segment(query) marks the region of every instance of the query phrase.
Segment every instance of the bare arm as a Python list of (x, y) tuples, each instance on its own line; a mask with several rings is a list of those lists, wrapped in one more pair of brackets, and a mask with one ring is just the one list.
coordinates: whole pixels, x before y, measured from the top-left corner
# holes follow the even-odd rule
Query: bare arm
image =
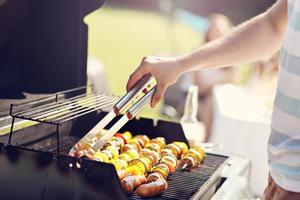
[(157, 89), (152, 99), (151, 104), (152, 108), (160, 100), (165, 91), (168, 86), (176, 82), (179, 76), (183, 73), (201, 68), (231, 66), (249, 62), (278, 51), (282, 43), (284, 32), (287, 22), (287, 0), (278, 0), (270, 9), (262, 14), (255, 17), (235, 28), (231, 33), (224, 37), (207, 44), (192, 52), (176, 58), (145, 57), (135, 72), (131, 75), (126, 87), (129, 89), (146, 73), (150, 73), (157, 79)]
[(287, 0), (279, 0), (273, 7), (264, 13), (257, 16), (235, 28), (231, 34), (210, 43), (202, 47), (191, 53), (185, 55), (180, 58), (179, 59), (182, 64), (182, 68), (183, 72), (196, 69), (200, 67), (217, 67), (232, 66), (253, 61), (264, 56), (277, 52), (282, 44), (282, 40), (286, 24), (287, 24)]

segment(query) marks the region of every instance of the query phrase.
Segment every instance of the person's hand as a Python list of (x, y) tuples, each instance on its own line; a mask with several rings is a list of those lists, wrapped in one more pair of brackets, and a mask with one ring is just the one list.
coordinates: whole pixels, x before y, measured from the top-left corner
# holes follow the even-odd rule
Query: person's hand
[(127, 83), (127, 91), (129, 91), (136, 83), (138, 81), (146, 74), (149, 73), (156, 79), (157, 83), (157, 87), (155, 93), (152, 98), (151, 103), (151, 107), (154, 107), (161, 99), (167, 87), (175, 83), (181, 74), (180, 68), (181, 68), (179, 60), (178, 60), (174, 58), (166, 58), (152, 57), (148, 56), (143, 58), (141, 63), (137, 69), (131, 74), (129, 79)]

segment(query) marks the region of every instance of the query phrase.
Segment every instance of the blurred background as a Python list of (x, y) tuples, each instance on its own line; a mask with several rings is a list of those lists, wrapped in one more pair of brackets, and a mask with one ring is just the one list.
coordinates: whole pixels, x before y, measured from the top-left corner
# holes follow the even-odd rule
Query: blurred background
[[(273, 4), (276, 0), (261, 0), (257, 1), (239, 0), (147, 0), (111, 0), (106, 2), (104, 7), (86, 17), (85, 21), (89, 26), (88, 55), (88, 63), (89, 83), (98, 83), (98, 90), (122, 96), (126, 92), (125, 87), (129, 76), (139, 64), (142, 58), (147, 55), (160, 56), (175, 56), (192, 50), (210, 41), (227, 34), (238, 24), (266, 10)], [(262, 195), (266, 182), (268, 173), (266, 147), (270, 128), (270, 121), (277, 77), (277, 63), (278, 55), (275, 54), (257, 61), (240, 66), (230, 66), (224, 69), (217, 69), (203, 70), (184, 75), (176, 84), (168, 89), (162, 102), (154, 109), (147, 108), (140, 114), (144, 117), (174, 121), (180, 121), (184, 112), (184, 106), (190, 85), (198, 86), (198, 98), (197, 113), (197, 119), (201, 125), (201, 133), (193, 133), (197, 138), (200, 134), (204, 137), (203, 141), (219, 145), (226, 150), (243, 155), (250, 159), (252, 167), (250, 183), (252, 191), (258, 196)], [(100, 73), (102, 78), (99, 83)]]
[[(86, 27), (80, 19), (95, 8), (102, 6), (94, 1), (58, 1), (26, 1), (0, 0), (0, 30), (0, 109), (0, 120), (4, 115), (5, 126), (0, 127), (0, 135), (5, 135), (10, 131), (9, 112), (10, 103), (28, 100), (28, 94), (24, 95), (23, 91), (43, 97), (47, 94), (88, 84), (97, 92), (123, 96), (126, 92), (125, 87), (130, 74), (135, 70), (144, 56), (176, 56), (190, 51), (206, 43), (228, 34), (239, 24), (264, 11), (274, 4), (275, 0), (258, 0), (254, 1), (244, 0), (107, 0), (104, 6), (85, 17), (84, 21), (88, 26), (88, 52), (86, 56)], [(172, 86), (167, 90), (163, 99), (155, 109), (147, 107), (139, 116), (150, 118), (180, 122), (189, 141), (193, 141), (209, 143), (217, 149), (241, 156), (247, 160), (247, 168), (251, 169), (251, 174), (246, 173), (246, 184), (250, 183), (251, 192), (258, 197), (262, 195), (267, 181), (268, 171), (266, 147), (270, 131), (270, 122), (276, 85), (278, 69), (277, 65), (278, 53), (239, 66), (231, 66), (221, 69), (207, 69), (195, 71), (184, 75)], [(30, 126), (29, 122), (25, 122), (24, 127)], [(239, 162), (241, 171), (246, 171)], [(87, 59), (87, 81), (86, 78), (86, 57)]]
[[(238, 24), (264, 11), (273, 4), (276, 0), (267, 0), (253, 1), (241, 0), (237, 1), (233, 0), (189, 0), (185, 1), (175, 0), (111, 0), (106, 2), (104, 7), (85, 18), (85, 22), (89, 25), (89, 34), (88, 47), (89, 63), (96, 63), (101, 65), (107, 81), (105, 88), (110, 92), (117, 95), (121, 95), (125, 93), (125, 86), (129, 76), (139, 64), (143, 56), (147, 55), (166, 56), (174, 56), (182, 53), (187, 52), (200, 46), (206, 42), (205, 35), (209, 27), (209, 16), (213, 14), (225, 15), (233, 26)], [(161, 104), (155, 109), (149, 109), (143, 113), (143, 116), (150, 117), (166, 117), (161, 114), (162, 105)], [(238, 69), (241, 83), (245, 83), (251, 74), (249, 68), (245, 67)]]

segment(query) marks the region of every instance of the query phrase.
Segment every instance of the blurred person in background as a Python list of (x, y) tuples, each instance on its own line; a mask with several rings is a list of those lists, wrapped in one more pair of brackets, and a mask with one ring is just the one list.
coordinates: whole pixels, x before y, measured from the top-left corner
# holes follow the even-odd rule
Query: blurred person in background
[(150, 104), (153, 108), (162, 97), (167, 87), (175, 83), (182, 74), (202, 68), (234, 66), (244, 63), (248, 63), (274, 53), (281, 49), (279, 64), (280, 65), (279, 76), (272, 118), (271, 133), (269, 140), (268, 147), (270, 174), (267, 187), (264, 193), (264, 199), (269, 200), (293, 200), (300, 199), (300, 88), (300, 16), (300, 0), (278, 0), (270, 9), (235, 28), (232, 32), (224, 37), (220, 38), (184, 55), (173, 58), (145, 57), (137, 69), (130, 77), (127, 84), (128, 91), (139, 80), (146, 74), (150, 73), (157, 79), (157, 87)]
[[(222, 68), (216, 68), (201, 70), (194, 71), (193, 74), (194, 84), (198, 86), (199, 91), (199, 99), (198, 116), (200, 120), (204, 122), (205, 128), (205, 141), (208, 141), (211, 133), (211, 129), (213, 117), (213, 112), (212, 91), (214, 86), (218, 84), (230, 83), (234, 83), (234, 68), (229, 66)], [(233, 26), (229, 18), (221, 14), (213, 14), (208, 17), (209, 21), (209, 26), (207, 31), (205, 34), (205, 43), (208, 43), (228, 34), (232, 30)]]
[(276, 78), (278, 74), (278, 64), (279, 54), (278, 52), (270, 56), (268, 56), (253, 63), (253, 70), (251, 73), (252, 78), (257, 79), (268, 80), (274, 78)]
[[(169, 105), (177, 110), (178, 115), (182, 116), (184, 107), (185, 99), (188, 89), (189, 85), (193, 84), (197, 86), (199, 90), (198, 92), (199, 96), (198, 107), (198, 116), (199, 120), (203, 122), (205, 127), (205, 141), (208, 141), (211, 131), (213, 115), (212, 90), (215, 85), (220, 84), (226, 83), (230, 83), (234, 82), (234, 68), (230, 67), (223, 68), (217, 68), (201, 70), (197, 70), (183, 75), (177, 83), (167, 89), (164, 98), (164, 102), (166, 106), (163, 112), (164, 113), (171, 117), (180, 117), (178, 116), (174, 116), (165, 109), (170, 109)], [(207, 43), (226, 35), (231, 31), (233, 27), (232, 23), (229, 18), (224, 15), (215, 13), (217, 14), (212, 14), (207, 18), (209, 23), (208, 29), (204, 34), (204, 43)]]

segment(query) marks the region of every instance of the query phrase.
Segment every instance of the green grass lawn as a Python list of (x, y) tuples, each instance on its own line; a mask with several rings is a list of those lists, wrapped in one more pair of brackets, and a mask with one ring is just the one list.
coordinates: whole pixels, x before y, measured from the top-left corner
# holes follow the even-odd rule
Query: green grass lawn
[[(89, 25), (89, 37), (88, 52), (89, 56), (93, 56), (98, 58), (104, 63), (108, 81), (111, 89), (111, 93), (122, 96), (125, 92), (125, 87), (128, 77), (138, 65), (142, 57), (146, 55), (174, 55), (191, 50), (201, 43), (202, 37), (197, 32), (177, 21), (170, 22), (167, 18), (155, 13), (115, 8), (104, 7), (85, 18), (85, 22)], [(147, 108), (142, 114), (142, 116), (151, 117), (158, 117), (159, 106), (155, 109)]]

